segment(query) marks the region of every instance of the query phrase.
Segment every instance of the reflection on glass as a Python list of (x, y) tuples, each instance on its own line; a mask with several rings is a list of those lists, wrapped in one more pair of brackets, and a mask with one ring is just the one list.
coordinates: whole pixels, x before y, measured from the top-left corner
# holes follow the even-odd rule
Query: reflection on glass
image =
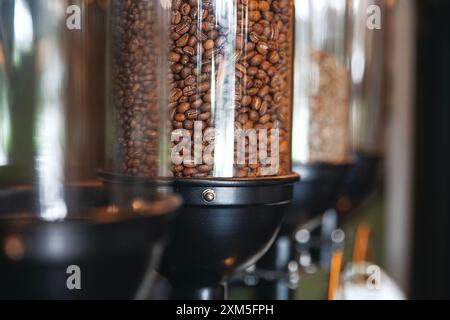
[(37, 115), (35, 139), (37, 147), (36, 162), (36, 173), (38, 186), (41, 217), (47, 220), (57, 220), (64, 219), (67, 214), (67, 209), (64, 200), (63, 188), (64, 182), (64, 142), (65, 142), (63, 105), (64, 93), (62, 89), (64, 82), (65, 63), (62, 57), (63, 53), (60, 44), (60, 28), (64, 26), (61, 6), (61, 2), (47, 1), (39, 3), (39, 13), (46, 17), (53, 17), (40, 21), (39, 32), (43, 37), (37, 40), (38, 78)]
[(8, 96), (5, 65), (6, 64), (4, 51), (0, 35), (0, 167), (8, 164), (9, 160), (9, 156), (8, 143), (10, 136), (10, 123), (11, 119), (8, 107)]
[(13, 51), (14, 63), (19, 66), (21, 62), (22, 55), (28, 53), (32, 50), (34, 33), (33, 26), (33, 21), (30, 9), (29, 3), (25, 0), (16, 0), (14, 8), (14, 47)]
[[(223, 1), (217, 1), (216, 14), (218, 24), (229, 30), (230, 35), (225, 39), (223, 56), (217, 56), (217, 63), (215, 55), (212, 58), (211, 65), (212, 69), (211, 74), (217, 74), (215, 81), (211, 76), (211, 115), (215, 120), (216, 127), (215, 134), (215, 144), (220, 147), (215, 149), (215, 154), (213, 166), (213, 176), (220, 177), (233, 177), (234, 171), (234, 146), (235, 114), (234, 109), (236, 92), (234, 60), (235, 54), (235, 43), (237, 20), (234, 13), (237, 9), (234, 1), (221, 0)], [(218, 66), (216, 71), (216, 65)]]
[[(383, 69), (384, 31), (383, 27), (384, 19), (384, 0), (353, 0), (351, 14), (352, 28), (351, 26), (353, 52), (351, 61), (352, 77), (352, 111), (353, 131), (352, 140), (354, 150), (358, 152), (373, 153), (377, 153), (381, 151), (383, 124), (383, 105), (382, 101)], [(378, 29), (373, 26), (369, 29), (368, 22), (369, 18), (379, 22), (381, 29)]]

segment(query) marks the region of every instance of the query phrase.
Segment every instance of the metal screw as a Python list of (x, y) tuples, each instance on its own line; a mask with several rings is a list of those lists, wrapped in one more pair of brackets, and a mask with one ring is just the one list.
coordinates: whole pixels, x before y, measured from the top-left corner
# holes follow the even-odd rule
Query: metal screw
[(204, 191), (202, 197), (203, 195), (203, 199), (207, 202), (211, 202), (214, 201), (216, 196), (214, 190), (208, 189)]

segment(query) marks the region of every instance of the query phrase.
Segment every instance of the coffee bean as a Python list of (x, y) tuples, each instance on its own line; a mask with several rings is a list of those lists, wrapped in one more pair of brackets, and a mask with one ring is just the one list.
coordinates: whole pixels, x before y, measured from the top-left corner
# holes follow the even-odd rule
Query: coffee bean
[(248, 17), (250, 21), (254, 21), (255, 22), (260, 20), (261, 19), (261, 15), (260, 11), (259, 11), (253, 10), (255, 11), (251, 11), (248, 13)]
[(194, 56), (195, 54), (195, 49), (193, 47), (187, 46), (183, 48), (183, 52), (187, 54), (189, 56)]
[(265, 71), (268, 71), (272, 66), (272, 65), (269, 61), (265, 60), (267, 61), (263, 61), (260, 65), (260, 68)]
[(189, 85), (191, 86), (185, 86), (182, 91), (182, 95), (186, 96), (187, 97), (194, 95), (195, 95), (196, 91), (196, 87), (193, 85)]
[(267, 43), (262, 41), (261, 41), (257, 43), (256, 48), (256, 49), (260, 54), (265, 55), (269, 52), (269, 47)]
[(269, 56), (269, 61), (274, 64), (278, 63), (280, 61), (280, 57), (278, 52), (276, 51), (272, 51)]
[(258, 96), (262, 98), (263, 98), (267, 95), (268, 95), (270, 91), (270, 87), (266, 85), (267, 86), (263, 86), (258, 92)]
[(208, 82), (203, 82), (201, 83), (199, 88), (201, 93), (206, 92), (210, 89), (210, 83)]
[(178, 100), (183, 95), (183, 91), (182, 90), (178, 88), (175, 88), (171, 90), (170, 95), (169, 101), (172, 102), (174, 102)]
[(199, 114), (199, 111), (195, 109), (189, 109), (189, 110), (185, 112), (187, 118), (191, 120), (196, 120)]
[(177, 113), (174, 118), (175, 121), (180, 122), (184, 122), (186, 119), (185, 115), (180, 113)]
[(196, 77), (194, 75), (190, 75), (185, 78), (185, 85), (190, 86), (194, 85), (196, 82)]
[(213, 48), (214, 48), (214, 41), (212, 40), (208, 40), (204, 42), (203, 46), (205, 50), (209, 50)]
[(188, 46), (191, 47), (195, 47), (197, 43), (197, 37), (195, 36), (190, 36), (188, 43)]
[(249, 119), (254, 122), (258, 121), (259, 117), (259, 113), (253, 110), (251, 111), (250, 111), (249, 115)]
[(180, 114), (182, 114), (186, 112), (186, 111), (190, 109), (190, 104), (186, 102), (182, 103), (180, 103), (176, 109), (176, 112)]
[(182, 17), (180, 12), (176, 10), (172, 10), (171, 23), (174, 25), (176, 25), (180, 23)]
[(211, 113), (209, 112), (204, 112), (206, 113), (201, 113), (198, 118), (199, 118), (199, 120), (205, 121), (209, 119), (211, 117)]
[(261, 116), (265, 116), (263, 115), (267, 114), (268, 110), (268, 103), (269, 102), (266, 101), (262, 102), (260, 107), (259, 110), (259, 115)]
[(265, 114), (264, 116), (260, 117), (259, 122), (263, 124), (267, 123), (270, 119), (270, 114)]
[(179, 38), (176, 42), (176, 45), (179, 47), (184, 47), (187, 43), (189, 39), (189, 34), (185, 34)]
[(259, 1), (258, 5), (258, 9), (261, 11), (269, 11), (270, 9), (270, 5), (268, 1)]
[(248, 2), (248, 10), (252, 11), (255, 10), (259, 10), (259, 6), (258, 2), (260, 1), (252, 0)]
[(181, 129), (183, 128), (183, 124), (182, 122), (174, 121), (172, 123), (173, 128), (176, 129)]
[(185, 16), (189, 15), (189, 14), (191, 10), (191, 6), (189, 4), (185, 3), (181, 5), (180, 10), (181, 14), (185, 15)]
[(177, 34), (182, 35), (188, 32), (190, 28), (190, 24), (188, 22), (184, 21), (182, 22), (181, 22), (176, 26), (175, 31)]
[(262, 102), (261, 98), (257, 96), (253, 96), (252, 99), (251, 103), (251, 107), (256, 110), (259, 110), (261, 107)]
[(245, 113), (240, 115), (239, 115), (237, 120), (239, 120), (237, 121), (244, 125), (246, 122), (247, 124), (247, 122), (249, 118), (247, 114)]
[(183, 124), (184, 129), (191, 130), (194, 128), (194, 121), (190, 120), (185, 120)]
[(242, 100), (242, 104), (244, 107), (248, 107), (251, 103), (252, 101), (252, 97), (247, 95), (248, 96), (244, 96)]
[(250, 63), (255, 66), (257, 66), (263, 62), (264, 60), (264, 56), (260, 54), (257, 54), (255, 55), (251, 58)]
[(181, 58), (181, 55), (177, 53), (173, 52), (170, 52), (168, 57), (169, 61), (174, 62), (179, 62)]

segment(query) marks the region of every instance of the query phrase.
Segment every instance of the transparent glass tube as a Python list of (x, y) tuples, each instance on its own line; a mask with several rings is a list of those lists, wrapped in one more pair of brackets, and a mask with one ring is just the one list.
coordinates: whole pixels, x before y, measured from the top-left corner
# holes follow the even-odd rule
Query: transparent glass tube
[(177, 150), (181, 140), (175, 136), (180, 132), (183, 137), (194, 136), (193, 144), (182, 151), (182, 159), (173, 158), (172, 173), (177, 178), (203, 178), (207, 177), (230, 178), (252, 178), (290, 174), (290, 153), (291, 131), (293, 35), (293, 3), (289, 0), (252, 1), (242, 0), (193, 1), (173, 1), (170, 60), (173, 79), (170, 105), (172, 120), (172, 144)]
[(168, 156), (168, 150), (169, 126), (167, 122), (167, 98), (169, 94), (167, 77), (169, 73), (167, 57), (167, 34), (170, 16), (170, 2), (157, 0), (133, 0), (129, 1), (111, 0), (109, 4), (109, 25), (108, 48), (109, 55), (108, 62), (109, 67), (108, 82), (108, 111), (109, 115), (108, 142), (109, 150), (108, 155), (108, 170), (125, 175), (153, 177), (165, 176), (169, 167)]
[[(169, 141), (168, 150), (172, 162), (166, 175), (178, 178), (252, 178), (290, 174), (290, 161), (292, 86), (293, 3), (289, 0), (250, 1), (244, 0), (180, 0), (166, 1), (144, 0), (112, 1), (112, 70), (117, 73), (111, 78), (123, 84), (112, 89), (113, 104), (118, 115), (114, 121), (120, 124), (116, 143), (119, 147), (116, 159), (122, 159), (119, 166), (115, 166), (115, 172), (136, 176), (153, 176), (153, 170), (161, 165), (154, 165), (150, 149), (162, 150), (155, 145), (160, 144), (161, 135), (155, 136), (149, 128), (159, 122), (155, 117), (164, 114), (168, 116)], [(151, 67), (157, 54), (153, 50), (166, 40), (169, 50), (165, 57), (168, 64), (168, 71), (147, 79), (150, 74), (142, 71), (145, 65)], [(148, 111), (142, 112), (142, 95), (147, 96), (151, 93), (157, 96), (158, 106), (146, 100), (147, 106), (155, 105), (159, 111), (164, 104), (164, 112)], [(165, 25), (152, 10), (162, 10), (161, 15), (165, 17), (169, 12), (169, 25)], [(168, 75), (169, 88), (167, 92), (158, 88), (163, 82), (164, 75)], [(134, 35), (142, 27), (147, 28), (146, 32)], [(164, 61), (159, 61), (154, 70), (163, 65)]]
[[(4, 125), (2, 125), (3, 153), (8, 155), (3, 158), (3, 169), (14, 170), (14, 178), (23, 177), (23, 182), (30, 181), (35, 177), (34, 169), (37, 159), (46, 159), (65, 172), (63, 179), (73, 181), (96, 178), (96, 171), (105, 153), (96, 151), (103, 148), (104, 98), (103, 64), (105, 51), (101, 43), (105, 40), (103, 23), (106, 17), (104, 9), (98, 2), (80, 0), (76, 1), (45, 1), (9, 0), (2, 2), (2, 18), (1, 41), (3, 61), (2, 112)], [(44, 150), (55, 153), (55, 157), (43, 155)]]
[(383, 151), (383, 140), (385, 105), (383, 101), (384, 59), (385, 27), (385, 0), (352, 0), (351, 15), (352, 44), (353, 50), (351, 61), (352, 89), (352, 124), (353, 128), (352, 141), (352, 146), (355, 152), (359, 152), (371, 154), (377, 154)]
[(37, 215), (46, 220), (60, 220), (65, 218), (69, 212), (65, 199), (65, 185), (89, 182), (97, 177), (96, 171), (102, 161), (104, 144), (103, 71), (104, 48), (101, 44), (105, 39), (101, 26), (105, 19), (105, 11), (99, 3), (91, 1), (71, 1), (53, 0), (43, 1), (21, 0), (5, 0), (0, 3), (0, 116), (0, 187), (6, 188), (21, 185), (29, 185), (36, 190)]
[(348, 17), (349, 1), (343, 0), (296, 0), (296, 31), (294, 98), (293, 161), (297, 163), (324, 163), (339, 164), (348, 162), (350, 154), (350, 79), (348, 33)]

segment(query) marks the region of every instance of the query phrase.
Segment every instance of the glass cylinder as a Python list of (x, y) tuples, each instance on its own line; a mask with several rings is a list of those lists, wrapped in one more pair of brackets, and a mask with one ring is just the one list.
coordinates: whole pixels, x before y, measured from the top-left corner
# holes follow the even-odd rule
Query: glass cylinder
[(351, 58), (352, 104), (352, 121), (353, 125), (352, 146), (356, 153), (375, 154), (382, 152), (383, 146), (384, 120), (386, 104), (383, 98), (384, 73), (385, 27), (385, 0), (352, 0), (352, 6), (350, 11), (351, 17), (352, 46), (353, 50)]
[(169, 27), (170, 11), (170, 3), (166, 1), (152, 0), (111, 0), (109, 10), (108, 63), (109, 67), (108, 80), (108, 140), (108, 170), (123, 175), (154, 177), (167, 175), (169, 165), (168, 158), (168, 148), (169, 126), (167, 122), (167, 110), (168, 84), (167, 77), (169, 73), (167, 57), (167, 31)]
[(304, 164), (343, 164), (349, 162), (350, 152), (350, 79), (348, 35), (348, 12), (349, 0), (296, 0), (296, 34), (294, 97), (294, 123), (293, 162)]
[[(107, 32), (107, 1), (96, 1), (80, 0), (76, 1), (50, 0), (43, 1), (25, 0), (7, 0), (1, 2), (0, 47), (0, 189), (3, 198), (7, 192), (17, 191), (17, 186), (26, 186), (36, 199), (23, 211), (40, 219), (51, 221), (67, 220), (77, 216), (82, 205), (79, 201), (88, 201), (90, 207), (98, 206), (101, 211), (114, 202), (122, 204), (110, 212), (101, 213), (102, 217), (118, 217), (119, 207), (129, 212), (156, 211), (171, 211), (179, 200), (169, 196), (165, 203), (158, 202), (153, 206), (142, 201), (161, 200), (166, 193), (146, 193), (145, 198), (137, 187), (108, 190), (108, 196), (104, 195), (105, 189), (96, 197), (88, 191), (102, 187), (97, 172), (104, 163), (105, 151), (105, 63)], [(71, 195), (72, 191), (80, 194), (80, 196)], [(89, 196), (84, 197), (85, 189)]]
[[(112, 1), (112, 61), (113, 79), (120, 84), (112, 89), (112, 104), (119, 115), (114, 121), (117, 129), (116, 142), (119, 148), (116, 158), (121, 165), (115, 167), (115, 171), (124, 174), (142, 176), (151, 176), (152, 170), (161, 166), (153, 161), (152, 150), (158, 150), (160, 158), (166, 151), (172, 163), (166, 171), (160, 169), (160, 174), (180, 178), (254, 178), (289, 174), (291, 170), (290, 159), (292, 83), (293, 5), (290, 0), (251, 1), (247, 0), (177, 0), (171, 1), (142, 0)], [(167, 143), (160, 143), (165, 139), (150, 128), (158, 123), (168, 126)], [(165, 70), (165, 61), (158, 60), (159, 47), (166, 42), (169, 49), (165, 57), (169, 67)], [(151, 109), (152, 104), (159, 109), (164, 108), (167, 119), (163, 121), (154, 118), (157, 114)], [(167, 91), (159, 89), (164, 84), (164, 75), (169, 86)], [(154, 95), (158, 106), (150, 101)], [(167, 26), (164, 20), (167, 15), (169, 20)]]
[(1, 2), (0, 71), (0, 186), (23, 184), (36, 184), (45, 189), (50, 186), (52, 190), (57, 190), (61, 184), (91, 180), (96, 178), (96, 170), (103, 161), (104, 135), (104, 85), (103, 74), (104, 48), (101, 44), (105, 39), (103, 26), (106, 18), (105, 12), (101, 5), (91, 1), (47, 1), (7, 0)]

